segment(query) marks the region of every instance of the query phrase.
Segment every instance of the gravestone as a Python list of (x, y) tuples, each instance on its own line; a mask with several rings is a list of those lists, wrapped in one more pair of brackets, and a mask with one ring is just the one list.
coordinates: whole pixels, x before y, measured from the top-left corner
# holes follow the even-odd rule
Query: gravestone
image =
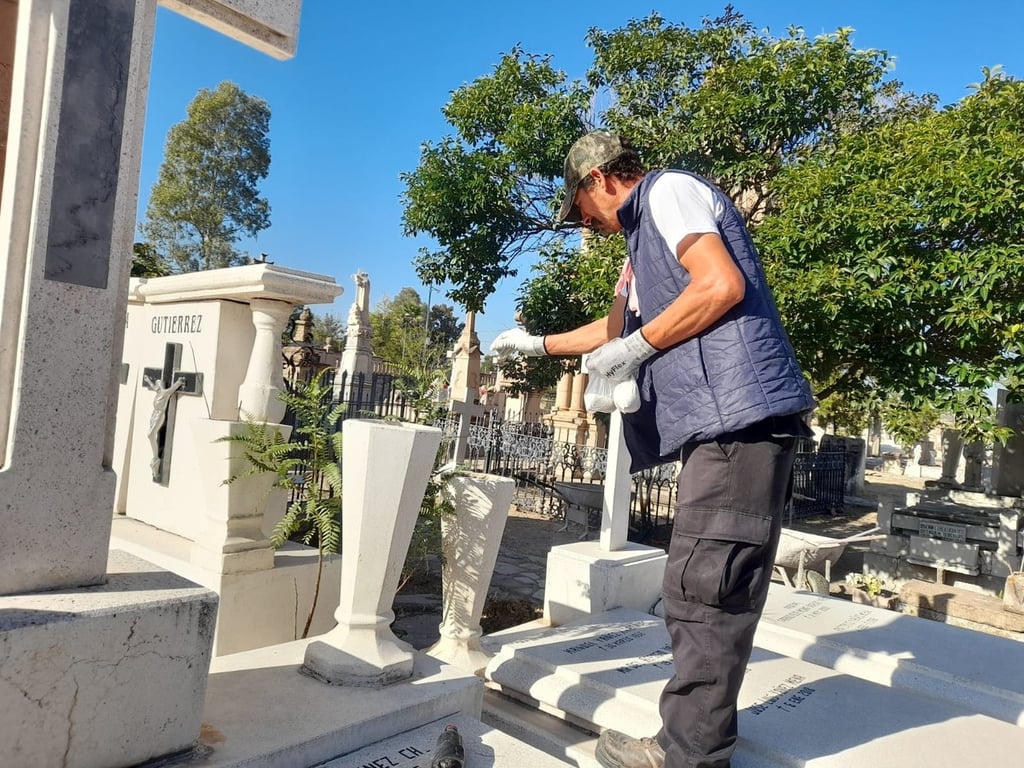
[(967, 491), (975, 491), (980, 492), (984, 491), (984, 471), (987, 453), (985, 443), (981, 441), (973, 441), (963, 446), (964, 466), (964, 480), (961, 487)]
[(464, 752), (465, 765), (475, 768), (544, 768), (548, 766), (563, 766), (567, 764), (496, 729), (485, 726), (477, 720), (462, 716), (432, 722), (323, 764), (321, 768), (426, 768), (433, 763), (438, 736), (447, 725), (454, 725), (459, 732)]
[(345, 343), (334, 384), (334, 398), (341, 401), (349, 401), (356, 376), (368, 377), (372, 372), (372, 329), (369, 316), (370, 277), (360, 269), (352, 278), (356, 285), (356, 296), (350, 308), (347, 322)]
[[(875, 683), (757, 647), (753, 650), (738, 700), (739, 744), (733, 765), (801, 765), (843, 768), (896, 765), (892, 755), (899, 755), (898, 765), (907, 768), (930, 768), (936, 765), (1013, 765), (1024, 747), (1024, 729), (975, 712), (961, 704)], [(542, 710), (596, 733), (610, 727), (638, 738), (655, 735), (660, 725), (658, 706), (661, 690), (673, 673), (668, 634), (662, 622), (649, 615), (630, 610), (615, 610), (555, 628), (529, 628), (491, 635), (489, 642), (505, 642), (486, 670), (487, 679), (504, 694), (525, 701), (536, 701)]]
[[(0, 765), (127, 766), (190, 748), (198, 735), (216, 596), (153, 565), (108, 550), (115, 493), (114, 414), (122, 367), (121, 351), (138, 192), (139, 161), (156, 10), (156, 0), (23, 0), (3, 5), (3, 51), (10, 54), (10, 102), (1, 102), (0, 123), (8, 127), (0, 208), (0, 470), (0, 632), (5, 650), (3, 684), (0, 688)], [(268, 4), (253, 0), (178, 3), (186, 14), (221, 15), (216, 26), (275, 50), (294, 45), (299, 3)]]
[(1013, 433), (1009, 440), (1004, 444), (997, 441), (993, 448), (991, 483), (992, 494), (1017, 497), (1024, 496), (1024, 404), (1014, 401), (1007, 390), (999, 389), (997, 397), (996, 421), (998, 425), (1012, 429)]
[(863, 493), (865, 472), (865, 450), (866, 444), (864, 439), (837, 435), (823, 434), (820, 439), (819, 452), (844, 451), (846, 456), (845, 481), (845, 491), (847, 495), (858, 496)]
[[(362, 688), (328, 685), (300, 672), (306, 651), (316, 640), (311, 638), (214, 658), (211, 662), (207, 698), (201, 712), (205, 727), (199, 744), (210, 752), (200, 764), (205, 768), (238, 768), (242, 766), (319, 766), (340, 756), (340, 764), (361, 768), (367, 763), (349, 761), (347, 755), (362, 754), (363, 747), (378, 755), (393, 755), (389, 747), (401, 741), (401, 736), (429, 723), (479, 719), (484, 685), (478, 677), (421, 654), (415, 654), (413, 675), (405, 682), (378, 688)], [(419, 767), (428, 768), (429, 761)]]
[(756, 646), (779, 654), (799, 658), (871, 681), (932, 696), (967, 706), (972, 710), (1017, 725), (1024, 725), (1024, 644), (938, 622), (922, 620), (893, 611), (882, 610), (772, 584), (755, 639)]
[(585, 541), (553, 547), (548, 554), (545, 584), (544, 618), (554, 625), (565, 624), (587, 615), (621, 607), (645, 610), (653, 606), (660, 594), (667, 554), (663, 549), (627, 541), (632, 481), (629, 472), (629, 455), (623, 434), (621, 413), (615, 411), (609, 415), (609, 445), (602, 499), (601, 530), (598, 542)]
[(958, 477), (963, 451), (963, 442), (960, 430), (953, 428), (943, 428), (941, 435), (941, 450), (942, 454), (941, 465), (941, 476), (931, 484), (938, 487), (951, 488), (959, 487)]
[[(316, 587), (319, 569), (316, 549), (289, 543), (276, 553), (267, 536), (288, 505), (285, 491), (272, 488), (273, 475), (263, 474), (226, 481), (247, 472), (241, 444), (227, 440), (247, 433), (246, 417), (278, 429), (287, 440), (288, 428), (276, 426), (283, 415), (280, 336), (294, 306), (329, 303), (342, 291), (332, 278), (265, 263), (150, 279), (134, 288), (137, 299), (129, 305), (128, 328), (136, 329), (123, 353), (127, 368), (141, 372), (122, 386), (122, 400), (134, 403), (134, 413), (119, 412), (131, 426), (116, 433), (128, 442), (126, 472), (119, 479), (125, 514), (114, 522), (114, 544), (214, 589), (222, 597), (214, 650), (217, 655), (296, 638), (303, 628)], [(332, 626), (331, 609), (337, 593), (328, 588), (314, 618), (313, 631), (325, 631)], [(339, 558), (326, 559), (328, 576), (341, 572)]]

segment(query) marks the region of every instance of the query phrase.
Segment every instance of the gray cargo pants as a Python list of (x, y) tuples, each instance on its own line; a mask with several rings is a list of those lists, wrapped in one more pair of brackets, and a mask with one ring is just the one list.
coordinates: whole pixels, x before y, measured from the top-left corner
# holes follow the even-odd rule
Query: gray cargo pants
[(682, 453), (683, 466), (678, 481), (679, 493), (663, 588), (663, 604), (674, 657), (674, 674), (661, 695), (660, 708), (663, 725), (656, 738), (666, 752), (665, 768), (728, 768), (737, 738), (737, 698), (752, 648), (754, 632), (765, 603), (784, 511), (792, 493), (791, 480), (797, 441), (783, 425), (769, 420), (712, 441), (684, 446)]

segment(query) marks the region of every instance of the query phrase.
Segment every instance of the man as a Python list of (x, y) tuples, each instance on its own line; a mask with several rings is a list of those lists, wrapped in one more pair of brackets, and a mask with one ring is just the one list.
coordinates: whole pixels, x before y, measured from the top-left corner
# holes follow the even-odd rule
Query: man
[(747, 229), (730, 200), (706, 180), (684, 171), (646, 172), (636, 152), (619, 136), (598, 130), (574, 143), (564, 163), (565, 197), (558, 219), (605, 232), (624, 232), (629, 256), (608, 316), (569, 332), (538, 337), (517, 329), (499, 334), (491, 348), (496, 353), (572, 355), (590, 352), (588, 372), (614, 383), (635, 377), (640, 388), (640, 409), (622, 416), (633, 472), (665, 461), (682, 460), (675, 520), (663, 588), (663, 601), (676, 671), (661, 695), (662, 727), (655, 737), (635, 739), (616, 731), (605, 731), (598, 742), (597, 757), (606, 768), (721, 768), (729, 766), (737, 735), (737, 698), (768, 589), (784, 508), (789, 499), (797, 437), (811, 434), (802, 417), (814, 407), (813, 396), (796, 362)]

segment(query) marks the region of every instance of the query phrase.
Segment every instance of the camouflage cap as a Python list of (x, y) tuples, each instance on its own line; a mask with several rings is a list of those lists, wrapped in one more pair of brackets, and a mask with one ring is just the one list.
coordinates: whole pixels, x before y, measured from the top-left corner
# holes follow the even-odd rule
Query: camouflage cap
[(597, 168), (613, 160), (625, 151), (619, 135), (606, 131), (594, 131), (583, 136), (574, 143), (566, 157), (564, 165), (565, 194), (557, 217), (559, 222), (578, 223), (581, 219), (581, 213), (575, 203), (575, 198), (580, 182), (589, 174), (591, 169)]

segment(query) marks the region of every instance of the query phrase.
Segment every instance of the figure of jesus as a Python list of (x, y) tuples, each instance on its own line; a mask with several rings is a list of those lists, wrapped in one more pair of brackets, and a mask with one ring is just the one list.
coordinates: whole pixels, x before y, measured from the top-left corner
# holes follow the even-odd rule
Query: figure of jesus
[(168, 387), (164, 387), (161, 380), (154, 380), (144, 376), (144, 386), (148, 389), (154, 391), (153, 408), (151, 415), (149, 428), (147, 432), (153, 455), (150, 465), (154, 481), (159, 481), (160, 477), (161, 454), (159, 442), (159, 433), (166, 419), (167, 410), (171, 396), (186, 383), (183, 378), (179, 378)]

